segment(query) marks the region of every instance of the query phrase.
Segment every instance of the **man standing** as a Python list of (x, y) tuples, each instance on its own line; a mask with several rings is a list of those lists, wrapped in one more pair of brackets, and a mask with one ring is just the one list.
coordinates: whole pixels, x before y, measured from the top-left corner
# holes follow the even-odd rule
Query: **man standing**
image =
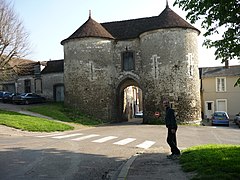
[(179, 157), (180, 155), (180, 151), (177, 146), (176, 133), (177, 129), (177, 125), (175, 117), (175, 113), (173, 109), (171, 108), (168, 100), (164, 100), (163, 102), (163, 106), (166, 107), (166, 113), (165, 120), (166, 126), (168, 129), (167, 142), (169, 145), (171, 149), (172, 154), (167, 156), (167, 158), (171, 159), (175, 159)]

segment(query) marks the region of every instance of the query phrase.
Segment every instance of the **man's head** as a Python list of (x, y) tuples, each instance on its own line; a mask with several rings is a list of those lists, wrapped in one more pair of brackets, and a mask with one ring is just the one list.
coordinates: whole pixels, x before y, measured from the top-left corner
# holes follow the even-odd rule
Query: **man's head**
[(168, 100), (164, 100), (163, 102), (163, 106), (166, 107), (170, 107), (169, 101)]

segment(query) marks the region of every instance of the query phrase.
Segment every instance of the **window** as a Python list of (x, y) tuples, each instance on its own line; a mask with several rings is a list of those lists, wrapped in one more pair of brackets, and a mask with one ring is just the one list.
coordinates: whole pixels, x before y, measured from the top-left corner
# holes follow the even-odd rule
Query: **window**
[(217, 111), (227, 111), (227, 99), (216, 99), (216, 105), (217, 109), (216, 107)]
[(132, 52), (127, 52), (129, 51), (122, 53), (122, 70), (125, 71), (130, 71), (135, 69), (134, 57), (134, 53)]
[(224, 77), (220, 77), (216, 78), (216, 92), (226, 92), (226, 78)]
[(207, 110), (212, 110), (212, 104), (213, 103), (209, 102), (207, 104)]
[(31, 91), (31, 80), (25, 80), (24, 83), (25, 87), (25, 91), (26, 93), (30, 93)]

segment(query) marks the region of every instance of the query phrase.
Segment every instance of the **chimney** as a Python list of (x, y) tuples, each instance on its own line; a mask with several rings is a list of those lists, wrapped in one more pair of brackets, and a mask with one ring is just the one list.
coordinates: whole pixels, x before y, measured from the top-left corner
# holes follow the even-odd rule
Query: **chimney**
[(228, 69), (229, 67), (229, 60), (225, 60), (225, 68)]

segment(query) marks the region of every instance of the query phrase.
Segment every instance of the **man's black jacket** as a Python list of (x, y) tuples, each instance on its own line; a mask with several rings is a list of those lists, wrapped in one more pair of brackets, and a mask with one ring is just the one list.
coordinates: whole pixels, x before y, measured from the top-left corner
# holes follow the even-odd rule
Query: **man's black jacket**
[(169, 128), (173, 128), (173, 129), (177, 128), (176, 120), (175, 117), (175, 113), (173, 109), (169, 107), (167, 107), (166, 110), (166, 114), (165, 119), (166, 127)]

